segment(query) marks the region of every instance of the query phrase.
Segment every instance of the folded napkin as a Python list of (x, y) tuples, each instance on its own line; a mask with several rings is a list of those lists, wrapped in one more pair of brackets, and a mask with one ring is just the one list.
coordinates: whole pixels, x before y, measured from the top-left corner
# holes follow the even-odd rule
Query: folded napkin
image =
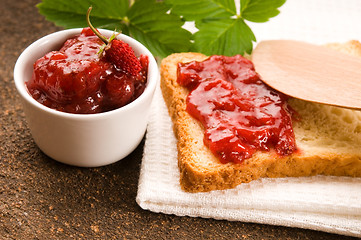
[[(177, 164), (177, 155), (176, 140), (173, 133), (172, 124), (158, 86), (153, 103), (150, 115), (141, 167), (138, 191), (136, 201), (143, 208), (151, 211), (184, 216), (200, 217), (286, 226), (304, 228), (352, 236), (361, 237), (361, 178), (333, 177), (318, 176), (314, 177), (267, 179), (262, 179), (246, 184), (242, 184), (234, 189), (201, 193), (188, 193), (181, 190), (179, 183), (179, 170)], [(357, 0), (350, 0), (342, 3), (336, 0), (288, 0), (281, 10), (281, 14), (269, 22), (262, 24), (250, 24), (256, 35), (258, 41), (268, 39), (293, 39), (321, 44), (329, 42), (341, 42), (353, 39), (361, 40), (361, 32), (358, 25), (361, 21), (361, 2)]]

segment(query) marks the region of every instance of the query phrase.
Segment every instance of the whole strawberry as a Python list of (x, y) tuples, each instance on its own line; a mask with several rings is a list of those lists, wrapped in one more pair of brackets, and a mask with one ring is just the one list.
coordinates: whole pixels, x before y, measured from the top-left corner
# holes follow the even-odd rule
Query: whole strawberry
[(105, 47), (102, 48), (100, 52), (109, 62), (113, 64), (119, 69), (124, 72), (133, 76), (138, 76), (138, 75), (142, 68), (140, 61), (136, 56), (132, 48), (126, 43), (120, 40), (115, 39), (116, 35), (114, 35), (108, 39), (101, 35), (98, 30), (94, 28), (90, 22), (89, 18), (92, 7), (89, 7), (87, 14), (87, 20), (89, 28), (105, 43)]
[(141, 64), (139, 60), (135, 55), (133, 49), (126, 43), (120, 40), (116, 39), (115, 39), (108, 43), (106, 48), (105, 49), (105, 56), (108, 61), (112, 63), (118, 68), (123, 71), (136, 77), (142, 68)]

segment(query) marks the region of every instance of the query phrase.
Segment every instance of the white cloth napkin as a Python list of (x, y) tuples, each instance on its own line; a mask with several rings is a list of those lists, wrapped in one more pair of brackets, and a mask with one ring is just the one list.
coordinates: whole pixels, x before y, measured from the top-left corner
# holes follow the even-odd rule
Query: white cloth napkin
[[(177, 164), (177, 157), (176, 140), (173, 133), (172, 124), (158, 86), (152, 105), (141, 167), (138, 190), (136, 201), (143, 208), (151, 211), (177, 215), (259, 223), (304, 228), (352, 236), (361, 237), (361, 178), (333, 177), (322, 176), (298, 178), (262, 179), (246, 184), (242, 184), (234, 189), (201, 193), (188, 193), (181, 190), (179, 183), (179, 172)], [(256, 35), (258, 41), (268, 39), (294, 39), (321, 44), (329, 42), (342, 42), (352, 39), (361, 40), (361, 28), (357, 25), (361, 24), (361, 1), (357, 0), (338, 1), (334, 0), (289, 0), (281, 9), (281, 14), (270, 22), (261, 24), (250, 24)]]

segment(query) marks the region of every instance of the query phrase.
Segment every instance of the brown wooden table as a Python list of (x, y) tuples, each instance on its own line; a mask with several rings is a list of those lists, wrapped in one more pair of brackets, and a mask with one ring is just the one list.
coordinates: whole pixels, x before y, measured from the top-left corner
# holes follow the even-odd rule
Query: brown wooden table
[(24, 48), (40, 37), (60, 29), (44, 19), (38, 12), (35, 6), (40, 0), (1, 0), (0, 9), (0, 147), (0, 239), (190, 239), (352, 239), (347, 237), (309, 230), (238, 222), (233, 222), (159, 214), (141, 209), (135, 201), (144, 141), (129, 157), (112, 165), (99, 168), (79, 168), (61, 164), (49, 158), (40, 151), (34, 142), (27, 126), (19, 97), (13, 82), (13, 69), (16, 59)]

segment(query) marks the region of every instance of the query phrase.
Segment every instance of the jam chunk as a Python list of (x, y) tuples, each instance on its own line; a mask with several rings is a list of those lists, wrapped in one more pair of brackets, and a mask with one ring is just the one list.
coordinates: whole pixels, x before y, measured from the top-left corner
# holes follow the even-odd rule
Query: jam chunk
[(280, 155), (287, 155), (293, 153), (296, 149), (295, 137), (292, 126), (292, 114), (286, 101), (287, 97), (264, 84), (254, 69), (252, 62), (240, 55), (231, 57), (221, 56), (212, 56), (202, 62), (181, 63), (178, 65), (177, 80), (179, 84), (189, 89), (190, 93), (187, 97), (187, 110), (190, 115), (201, 122), (205, 128), (204, 139), (205, 145), (224, 163), (230, 162), (241, 163), (244, 159), (249, 158), (257, 151), (269, 151), (273, 148)]

